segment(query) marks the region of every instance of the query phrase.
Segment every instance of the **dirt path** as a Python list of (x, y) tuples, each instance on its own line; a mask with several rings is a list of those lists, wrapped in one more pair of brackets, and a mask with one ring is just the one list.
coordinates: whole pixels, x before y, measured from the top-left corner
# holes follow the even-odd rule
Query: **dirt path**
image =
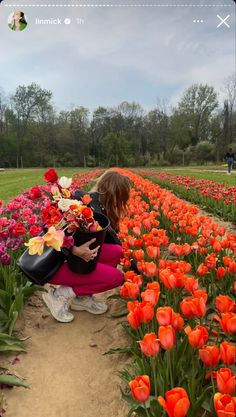
[(28, 390), (21, 388), (15, 388), (9, 391), (4, 391), (7, 403), (6, 417), (126, 417), (128, 408), (125, 403), (121, 400), (119, 388), (120, 382), (117, 372), (124, 363), (124, 356), (121, 361), (120, 355), (105, 356), (101, 355), (110, 348), (125, 345), (125, 336), (120, 323), (121, 319), (112, 319), (110, 314), (119, 308), (114, 300), (109, 300), (110, 308), (109, 312), (101, 316), (94, 316), (86, 312), (75, 313), (75, 319), (72, 323), (66, 324), (57, 323), (50, 315), (41, 300), (41, 293), (33, 296), (24, 310), (23, 322), (21, 321), (19, 329), (24, 335), (32, 337), (26, 342), (27, 353), (19, 355), (20, 361), (10, 367), (16, 372), (27, 379), (31, 386)]

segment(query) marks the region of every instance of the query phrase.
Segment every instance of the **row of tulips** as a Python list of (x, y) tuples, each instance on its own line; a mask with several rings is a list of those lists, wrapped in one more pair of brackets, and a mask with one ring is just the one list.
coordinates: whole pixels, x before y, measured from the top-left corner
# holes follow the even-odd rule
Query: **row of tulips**
[[(156, 417), (168, 416), (173, 417), (200, 417), (205, 416), (232, 417), (236, 414), (235, 381), (235, 369), (236, 349), (235, 345), (236, 319), (236, 306), (234, 298), (236, 267), (236, 234), (226, 234), (226, 230), (214, 223), (208, 217), (199, 215), (198, 208), (179, 199), (171, 192), (129, 171), (120, 170), (132, 179), (134, 187), (131, 193), (128, 212), (120, 224), (120, 236), (123, 241), (123, 256), (122, 263), (125, 269), (125, 281), (120, 291), (121, 301), (126, 303), (128, 311), (127, 320), (124, 326), (131, 338), (131, 345), (119, 351), (129, 351), (134, 358), (122, 373), (126, 386), (123, 395), (131, 406), (129, 415)], [(136, 260), (138, 271), (129, 270), (132, 259)]]
[(199, 205), (214, 214), (220, 216), (223, 220), (232, 222), (236, 225), (236, 186), (229, 186), (225, 183), (218, 183), (212, 180), (206, 180), (193, 177), (177, 175), (153, 170), (149, 171), (140, 169), (134, 171), (154, 181), (164, 188), (168, 188), (174, 191), (176, 195)]
[[(27, 280), (21, 273), (16, 265), (17, 260), (22, 252), (25, 248), (24, 243), (29, 240), (29, 237), (33, 237), (38, 235), (43, 231), (42, 210), (46, 205), (49, 200), (47, 192), (50, 186), (36, 186), (15, 197), (11, 201), (4, 205), (0, 200), (0, 319), (0, 332), (7, 332), (11, 334), (17, 319), (23, 307), (24, 299), (32, 294), (38, 288), (27, 281)], [(102, 170), (94, 170), (75, 176), (71, 186), (72, 191), (78, 189), (84, 188), (97, 176), (101, 174)], [(45, 178), (47, 182), (47, 177), (51, 178), (49, 170)], [(52, 176), (53, 170), (50, 171)]]

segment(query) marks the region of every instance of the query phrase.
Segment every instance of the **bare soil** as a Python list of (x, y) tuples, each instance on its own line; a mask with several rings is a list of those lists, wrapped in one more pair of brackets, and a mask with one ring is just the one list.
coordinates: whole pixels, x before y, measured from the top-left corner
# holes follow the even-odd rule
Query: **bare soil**
[[(115, 300), (109, 300), (110, 309), (106, 314), (98, 316), (92, 315), (86, 312), (75, 312), (75, 318), (73, 322), (65, 324), (59, 323), (53, 319), (42, 301), (41, 291), (33, 296), (25, 307), (22, 319), (18, 323), (17, 334), (31, 337), (25, 342), (27, 353), (23, 353), (18, 356), (19, 360), (13, 365), (8, 364), (8, 368), (25, 378), (30, 384), (30, 389), (16, 388), (9, 390), (4, 390), (6, 401), (6, 412), (3, 417), (126, 417), (128, 410), (127, 405), (121, 400), (119, 386), (121, 381), (116, 372), (124, 366), (126, 358), (119, 355), (102, 355), (112, 347), (117, 347), (126, 344), (125, 335), (120, 323), (123, 319), (115, 319), (111, 317), (111, 312), (115, 312), (120, 308)], [(103, 295), (98, 297), (103, 300), (107, 297)]]

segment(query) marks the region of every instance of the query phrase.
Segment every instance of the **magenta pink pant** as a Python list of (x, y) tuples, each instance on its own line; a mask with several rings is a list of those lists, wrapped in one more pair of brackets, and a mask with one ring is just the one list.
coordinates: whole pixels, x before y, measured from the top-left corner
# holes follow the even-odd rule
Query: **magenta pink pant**
[(121, 285), (123, 281), (123, 273), (118, 269), (116, 267), (120, 260), (122, 250), (121, 246), (113, 244), (103, 244), (97, 265), (94, 271), (89, 274), (78, 274), (71, 271), (65, 261), (63, 264), (50, 281), (51, 284), (71, 286), (76, 295), (90, 295), (106, 291), (112, 289)]

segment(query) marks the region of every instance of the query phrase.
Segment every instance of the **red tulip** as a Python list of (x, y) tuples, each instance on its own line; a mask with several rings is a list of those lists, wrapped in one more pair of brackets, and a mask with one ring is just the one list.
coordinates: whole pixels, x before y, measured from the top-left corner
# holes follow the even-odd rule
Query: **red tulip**
[(162, 348), (166, 349), (164, 350), (169, 350), (174, 346), (175, 342), (175, 333), (174, 328), (170, 325), (166, 326), (160, 326), (158, 332), (158, 337), (160, 341)]
[(214, 396), (214, 406), (217, 416), (218, 417), (235, 417), (236, 413), (236, 397), (230, 397), (232, 396), (226, 394), (216, 393)]
[(161, 396), (158, 397), (158, 401), (160, 404), (166, 411), (169, 417), (184, 417), (186, 416), (190, 406), (190, 402), (188, 396), (186, 392), (183, 388), (179, 387), (177, 387), (172, 389), (165, 394), (165, 399)]
[(220, 359), (220, 352), (219, 348), (215, 345), (204, 345), (199, 351), (199, 355), (202, 361), (206, 367), (214, 368), (218, 363)]
[(235, 345), (231, 344), (230, 343), (225, 341), (220, 344), (220, 348), (221, 360), (222, 362), (228, 365), (232, 365), (235, 363), (236, 359), (236, 349)]
[(182, 329), (184, 325), (184, 321), (181, 315), (178, 313), (173, 312), (172, 321), (172, 323), (171, 323), (175, 330), (178, 331)]
[(135, 400), (141, 402), (146, 402), (150, 395), (150, 380), (148, 375), (144, 375), (140, 376), (136, 376), (134, 380), (130, 381), (129, 384), (132, 394)]
[(188, 336), (189, 343), (190, 343), (192, 347), (197, 348), (201, 347), (205, 344), (209, 337), (208, 332), (206, 328), (202, 326), (197, 326), (193, 329), (192, 330), (190, 326), (187, 326), (184, 330), (185, 332)]
[(225, 394), (233, 395), (233, 394), (235, 391), (236, 381), (236, 377), (234, 376), (232, 371), (228, 368), (221, 368), (217, 370), (216, 374), (217, 388), (220, 393)]
[(141, 350), (145, 355), (150, 357), (155, 356), (159, 353), (160, 346), (158, 341), (157, 336), (155, 333), (148, 333), (147, 335), (146, 333), (143, 339), (144, 340), (139, 341), (140, 346)]

